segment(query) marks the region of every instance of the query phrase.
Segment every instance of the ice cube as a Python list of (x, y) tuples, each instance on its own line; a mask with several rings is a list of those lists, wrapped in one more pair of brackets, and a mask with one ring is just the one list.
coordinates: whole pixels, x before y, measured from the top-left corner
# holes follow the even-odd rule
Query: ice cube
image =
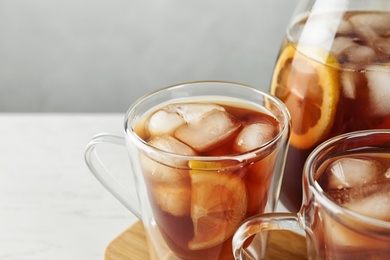
[(390, 38), (379, 38), (373, 42), (374, 47), (377, 51), (382, 53), (386, 55), (390, 55)]
[(370, 46), (373, 46), (373, 42), (380, 37), (374, 29), (372, 25), (376, 23), (370, 20), (372, 17), (375, 21), (375, 17), (367, 16), (363, 15), (363, 16), (359, 15), (355, 15), (350, 18), (350, 22), (356, 34), (365, 42)]
[(202, 116), (208, 112), (212, 110), (216, 110), (225, 111), (225, 109), (219, 105), (207, 103), (184, 103), (180, 104), (176, 104), (172, 106), (178, 114), (187, 122), (188, 122), (194, 119)]
[(166, 134), (173, 134), (176, 129), (181, 125), (185, 124), (185, 120), (178, 114), (177, 114), (175, 110), (170, 107), (166, 107), (154, 113), (146, 123), (147, 131), (151, 136), (161, 135)]
[(195, 118), (199, 117), (210, 111), (214, 109), (224, 111), (224, 108), (220, 106), (215, 104), (203, 103), (176, 103), (164, 107), (153, 114), (150, 118), (147, 123), (147, 129), (148, 133), (152, 136), (167, 134), (173, 134), (176, 129), (180, 126), (190, 121)]
[(267, 142), (273, 139), (276, 134), (273, 125), (264, 123), (254, 123), (244, 127), (237, 136), (235, 141), (234, 150), (240, 153), (246, 152), (257, 148), (261, 146)]
[(390, 179), (390, 168), (388, 168), (385, 173), (384, 176), (385, 178)]
[(363, 215), (381, 220), (390, 221), (390, 183), (388, 180), (371, 183), (366, 184), (361, 186), (348, 189), (344, 189), (336, 191), (329, 192), (328, 195), (337, 203), (346, 208)]
[(388, 26), (390, 23), (390, 15), (387, 13), (367, 13), (363, 14), (357, 14), (349, 18), (350, 23), (353, 25), (354, 29), (358, 29), (364, 27), (368, 27), (378, 35), (381, 36), (387, 33), (388, 31)]
[(214, 109), (208, 112), (202, 116), (194, 119), (190, 121), (186, 124), (178, 128), (175, 133), (176, 138), (187, 144), (196, 150), (201, 152), (209, 150), (220, 145), (227, 140), (239, 129), (241, 125), (239, 121), (227, 112)]
[(360, 186), (369, 183), (376, 181), (385, 171), (384, 166), (379, 162), (375, 160), (366, 159), (360, 158), (342, 158), (335, 161), (328, 166), (327, 170), (328, 184), (326, 188), (327, 190), (348, 188)]
[(390, 67), (386, 66), (375, 65), (371, 65), (366, 67), (366, 75), (368, 82), (369, 91), (368, 95), (369, 103), (369, 108), (373, 116), (388, 116), (390, 113), (390, 103), (389, 99), (390, 95)]
[(196, 155), (196, 153), (192, 148), (173, 137), (169, 135), (164, 135), (160, 136), (157, 136), (152, 138), (148, 143), (152, 146), (159, 149), (167, 152), (172, 153), (183, 155)]
[(389, 183), (380, 185), (378, 184), (376, 188), (374, 193), (365, 196), (359, 200), (352, 200), (349, 202), (344, 204), (344, 207), (363, 215), (377, 219), (386, 221), (390, 221), (390, 187)]
[(186, 216), (190, 215), (191, 201), (191, 188), (190, 184), (186, 185), (183, 185), (179, 183), (166, 183), (164, 184), (158, 184), (151, 187), (152, 193), (157, 205), (159, 205), (160, 209), (172, 215), (177, 217)]
[(363, 63), (368, 64), (374, 59), (376, 55), (375, 51), (371, 48), (366, 46), (360, 45), (355, 45), (345, 50), (345, 54), (347, 57), (348, 61), (352, 62), (353, 63)]
[(142, 170), (146, 179), (152, 183), (180, 183), (184, 185), (190, 181), (188, 171), (183, 169), (183, 170), (175, 168), (174, 167), (165, 165), (164, 162), (160, 162), (165, 157), (157, 158), (161, 160), (157, 162), (156, 159), (144, 154), (140, 154), (139, 158), (141, 163)]
[[(338, 35), (351, 35), (353, 31), (352, 25), (349, 22), (349, 21), (343, 19), (339, 21), (337, 32)], [(336, 19), (333, 21), (337, 21)]]
[(331, 53), (338, 59), (336, 60), (342, 60), (343, 57), (346, 56), (345, 51), (350, 48), (357, 45), (352, 38), (348, 37), (336, 37), (334, 41), (331, 49)]
[(355, 76), (356, 73), (352, 71), (343, 71), (341, 75), (342, 87), (343, 94), (346, 98), (355, 99), (356, 97), (356, 83), (357, 78)]
[[(150, 179), (155, 182), (189, 182), (189, 176), (187, 171), (178, 169), (181, 167), (187, 167), (187, 161), (179, 159), (169, 155), (158, 153), (154, 153), (146, 155), (142, 154), (141, 153), (140, 158), (143, 170), (146, 176)], [(149, 142), (150, 145), (166, 152), (184, 155), (196, 155), (196, 152), (192, 148), (176, 139), (168, 135), (153, 137)]]

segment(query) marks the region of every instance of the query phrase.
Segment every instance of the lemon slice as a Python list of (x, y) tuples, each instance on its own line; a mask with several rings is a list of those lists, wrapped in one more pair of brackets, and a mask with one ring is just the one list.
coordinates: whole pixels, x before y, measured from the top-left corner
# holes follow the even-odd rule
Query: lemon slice
[[(290, 111), (292, 124), (291, 139), (291, 143), (294, 147), (302, 149), (308, 149), (319, 143), (330, 131), (332, 127), (339, 97), (339, 76), (338, 69), (340, 65), (334, 56), (327, 52), (321, 50), (310, 48), (299, 48), (304, 51), (299, 53), (294, 45), (288, 45), (282, 52), (275, 67), (275, 70), (271, 85), (271, 93), (283, 101)], [(312, 59), (309, 58), (302, 53), (309, 54)]]
[(244, 218), (246, 214), (248, 200), (248, 196), (245, 184), (239, 177), (229, 172), (227, 172), (192, 170), (190, 173), (192, 185), (191, 204), (191, 216), (194, 227), (194, 236), (188, 245), (189, 249), (194, 250), (199, 250), (209, 248), (220, 244), (232, 236), (236, 229)]

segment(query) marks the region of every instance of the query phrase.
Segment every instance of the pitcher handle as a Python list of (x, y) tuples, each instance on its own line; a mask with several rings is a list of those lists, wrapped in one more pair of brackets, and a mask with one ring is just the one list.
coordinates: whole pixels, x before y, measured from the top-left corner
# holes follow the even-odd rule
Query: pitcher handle
[[(250, 258), (246, 258), (246, 253), (244, 247), (244, 243), (251, 237), (261, 232), (272, 230), (305, 230), (299, 219), (297, 213), (267, 213), (265, 214), (257, 215), (247, 220), (238, 228), (233, 237), (232, 242), (233, 253), (236, 260), (241, 260), (248, 259)], [(261, 252), (260, 251), (261, 255), (265, 255), (265, 252)]]
[(92, 139), (88, 144), (85, 153), (85, 159), (86, 163), (90, 170), (93, 174), (104, 187), (116, 198), (139, 219), (141, 219), (138, 200), (130, 193), (120, 183), (104, 166), (99, 157), (97, 152), (96, 147), (101, 144), (110, 144), (126, 146), (124, 137), (121, 135), (106, 133), (95, 135)]

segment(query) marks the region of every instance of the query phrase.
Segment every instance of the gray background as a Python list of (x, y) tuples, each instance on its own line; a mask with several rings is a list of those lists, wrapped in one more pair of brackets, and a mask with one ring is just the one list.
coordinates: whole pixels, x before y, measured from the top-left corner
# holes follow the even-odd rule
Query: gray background
[(290, 19), (297, 0), (136, 0), (0, 0), (0, 112), (125, 112), (129, 105), (139, 97), (155, 89), (178, 83), (199, 80), (225, 80), (249, 84), (267, 91), (273, 67), (286, 26)]

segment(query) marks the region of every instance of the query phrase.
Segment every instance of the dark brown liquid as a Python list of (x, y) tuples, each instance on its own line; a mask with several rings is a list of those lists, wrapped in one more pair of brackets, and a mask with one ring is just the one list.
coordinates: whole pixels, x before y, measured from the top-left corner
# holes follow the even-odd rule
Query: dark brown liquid
[[(156, 184), (161, 185), (152, 179), (147, 177), (151, 175), (145, 167), (144, 172), (150, 200), (155, 220), (164, 239), (171, 250), (181, 259), (193, 260), (204, 259), (233, 259), (231, 244), (231, 238), (233, 234), (229, 234), (221, 243), (197, 250), (191, 250), (189, 244), (194, 236), (194, 225), (190, 212), (176, 216), (164, 210), (160, 205), (158, 199), (167, 194), (159, 193), (156, 198), (155, 191)], [(242, 219), (264, 212), (268, 197), (267, 193), (272, 180), (272, 175), (277, 154), (274, 145), (269, 149), (259, 154), (255, 154), (247, 163), (243, 162), (233, 161), (228, 162), (229, 168), (224, 168), (223, 161), (219, 169), (215, 169), (215, 174), (225, 174), (240, 179), (244, 184), (246, 195), (248, 199), (245, 212)], [(219, 103), (228, 113), (232, 115), (241, 123), (241, 127), (237, 131), (232, 137), (210, 150), (203, 152), (198, 152), (198, 155), (205, 156), (215, 156), (237, 154), (234, 145), (235, 137), (240, 131), (246, 125), (258, 122), (264, 122), (273, 126), (275, 130), (275, 136), (279, 130), (279, 124), (276, 119), (268, 114), (263, 113), (260, 109), (244, 107), (239, 103), (226, 103)], [(136, 133), (146, 141), (154, 137), (148, 135), (148, 131), (144, 129), (147, 117), (140, 120), (136, 128)], [(181, 170), (160, 165), (183, 175), (191, 176), (190, 171), (185, 169)], [(189, 194), (191, 194), (191, 184), (188, 184)], [(166, 185), (170, 185), (178, 186), (171, 183), (166, 183)], [(216, 194), (216, 196), (223, 196), (222, 194)], [(223, 197), (219, 198), (223, 202)]]

